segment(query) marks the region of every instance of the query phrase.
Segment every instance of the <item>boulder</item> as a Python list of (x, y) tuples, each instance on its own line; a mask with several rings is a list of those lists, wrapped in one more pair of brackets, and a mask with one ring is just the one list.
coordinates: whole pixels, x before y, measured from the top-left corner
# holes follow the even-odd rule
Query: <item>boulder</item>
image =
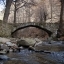
[(5, 44), (1, 44), (1, 49), (4, 49), (9, 50), (9, 47)]
[(0, 44), (1, 48), (0, 46), (0, 54), (3, 54), (6, 53), (4, 54), (9, 53), (9, 47), (5, 44)]
[(40, 43), (40, 41), (43, 42), (37, 38), (23, 38), (21, 39), (18, 41), (17, 40), (17, 45), (20, 46), (33, 46), (37, 43)]
[(6, 38), (4, 38), (0, 37), (0, 42), (4, 43), (10, 41), (10, 39)]
[(4, 51), (0, 51), (0, 55), (3, 55), (7, 53)]
[(14, 44), (10, 42), (6, 42), (6, 45), (12, 47), (10, 46), (14, 46)]
[(28, 42), (24, 40), (19, 40), (21, 41), (17, 41), (17, 45), (20, 47), (21, 46), (28, 46), (32, 45)]

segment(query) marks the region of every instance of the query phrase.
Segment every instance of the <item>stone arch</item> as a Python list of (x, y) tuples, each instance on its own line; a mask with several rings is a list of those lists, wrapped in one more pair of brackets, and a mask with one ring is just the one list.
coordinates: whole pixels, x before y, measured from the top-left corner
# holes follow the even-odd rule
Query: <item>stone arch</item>
[(44, 30), (50, 37), (52, 33), (52, 32), (45, 28), (43, 28), (37, 25), (28, 25), (26, 26), (20, 27), (16, 29), (16, 30), (11, 33), (12, 38), (13, 36), (13, 34), (22, 29), (29, 27), (35, 27), (39, 29)]

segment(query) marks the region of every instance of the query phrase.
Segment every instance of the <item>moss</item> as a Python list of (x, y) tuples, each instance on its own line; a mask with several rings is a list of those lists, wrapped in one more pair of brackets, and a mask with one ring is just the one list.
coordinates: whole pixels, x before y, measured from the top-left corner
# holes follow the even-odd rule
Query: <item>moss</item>
[(11, 35), (12, 26), (8, 24), (4, 24), (0, 23), (0, 37), (10, 37)]

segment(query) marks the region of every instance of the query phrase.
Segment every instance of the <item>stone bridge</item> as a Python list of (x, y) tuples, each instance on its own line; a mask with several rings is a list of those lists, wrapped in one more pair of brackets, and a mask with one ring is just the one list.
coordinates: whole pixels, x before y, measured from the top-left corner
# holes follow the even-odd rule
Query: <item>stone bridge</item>
[(29, 22), (27, 23), (18, 23), (14, 25), (16, 26), (14, 26), (11, 34), (12, 34), (19, 30), (24, 28), (28, 27), (32, 26), (30, 27), (35, 27), (43, 29), (45, 31), (50, 34), (51, 33), (56, 33), (58, 28), (58, 23), (44, 23), (42, 24), (34, 22)]

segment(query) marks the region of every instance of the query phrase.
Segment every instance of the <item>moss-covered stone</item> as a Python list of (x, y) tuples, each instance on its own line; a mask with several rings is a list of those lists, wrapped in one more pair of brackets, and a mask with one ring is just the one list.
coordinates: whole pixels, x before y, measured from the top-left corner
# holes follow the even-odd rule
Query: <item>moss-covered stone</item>
[(10, 37), (11, 36), (12, 26), (8, 24), (3, 24), (5, 23), (0, 22), (0, 37)]

